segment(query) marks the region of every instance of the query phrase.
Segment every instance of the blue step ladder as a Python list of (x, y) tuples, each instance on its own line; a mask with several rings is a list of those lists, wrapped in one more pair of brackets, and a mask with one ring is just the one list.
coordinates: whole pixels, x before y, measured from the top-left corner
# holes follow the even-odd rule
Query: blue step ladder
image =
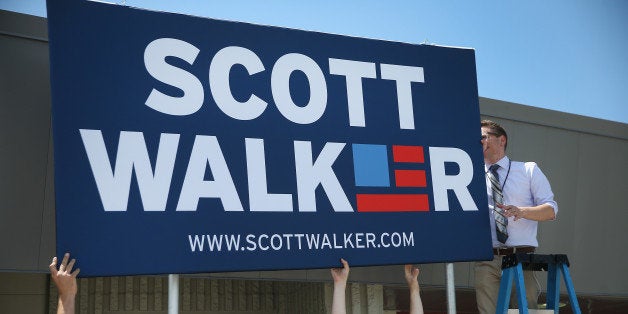
[(573, 313), (581, 314), (578, 302), (570, 275), (569, 270), (569, 262), (567, 256), (563, 254), (555, 254), (545, 255), (535, 254), (517, 253), (510, 255), (504, 256), (502, 260), (502, 275), (497, 304), (496, 314), (505, 314), (508, 310), (513, 280), (515, 280), (517, 293), (517, 298), (520, 314), (528, 314), (528, 309), (523, 276), (523, 270), (542, 271), (548, 271), (547, 288), (547, 309), (559, 313), (560, 274), (562, 273), (569, 297)]

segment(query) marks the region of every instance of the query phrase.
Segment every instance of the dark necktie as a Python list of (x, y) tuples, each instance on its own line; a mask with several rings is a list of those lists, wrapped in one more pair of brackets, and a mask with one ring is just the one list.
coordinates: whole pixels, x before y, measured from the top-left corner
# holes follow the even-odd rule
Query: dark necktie
[(487, 175), (491, 184), (492, 193), (494, 205), (494, 211), (496, 231), (497, 238), (501, 243), (505, 243), (508, 237), (507, 227), (508, 219), (504, 215), (503, 210), (496, 205), (499, 204), (503, 204), (503, 196), (501, 188), (499, 181), (499, 175), (496, 170), (501, 166), (495, 164), (490, 166)]

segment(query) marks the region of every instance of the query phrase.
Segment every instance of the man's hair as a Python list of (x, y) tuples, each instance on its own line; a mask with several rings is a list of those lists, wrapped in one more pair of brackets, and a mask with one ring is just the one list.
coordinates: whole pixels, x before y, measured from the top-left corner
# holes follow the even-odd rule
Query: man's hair
[(505, 149), (507, 146), (508, 142), (508, 138), (507, 134), (505, 130), (502, 126), (495, 122), (490, 120), (482, 120), (481, 123), (481, 127), (486, 127), (490, 129), (493, 134), (497, 137), (502, 136), (502, 135), (506, 138)]

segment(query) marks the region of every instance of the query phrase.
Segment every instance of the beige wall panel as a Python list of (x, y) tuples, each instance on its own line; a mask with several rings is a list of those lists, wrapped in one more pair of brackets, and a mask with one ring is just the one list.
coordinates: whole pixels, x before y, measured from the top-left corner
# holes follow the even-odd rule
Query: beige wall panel
[[(262, 278), (272, 280), (304, 280), (307, 276), (307, 270), (291, 270), (289, 271), (262, 271), (256, 273), (257, 277), (247, 277), (250, 278)], [(243, 274), (242, 272), (237, 274)]]
[(367, 311), (370, 314), (377, 314), (381, 313), (384, 307), (383, 294), (383, 285), (367, 285), (367, 292), (366, 290), (368, 304)]
[[(354, 267), (351, 268), (351, 279), (353, 282), (368, 283), (397, 283), (402, 281), (400, 280), (405, 280), (403, 276), (403, 269), (401, 265), (390, 265), (392, 266)], [(329, 271), (321, 273), (320, 279), (327, 281), (331, 279)]]
[[(417, 266), (420, 268), (419, 283), (423, 286), (445, 286), (447, 281), (446, 274), (446, 263), (438, 263), (434, 264), (422, 264)], [(458, 263), (454, 263), (454, 275), (455, 285), (458, 287), (473, 287), (473, 262), (460, 262)], [(405, 279), (402, 277), (396, 283), (405, 287)], [(398, 272), (400, 277), (403, 276), (403, 270), (400, 265)]]
[[(420, 283), (424, 283), (430, 285), (437, 285), (441, 286), (446, 284), (446, 275), (445, 264), (441, 263), (436, 264), (425, 264), (418, 266), (421, 270), (420, 276)], [(401, 281), (399, 282), (405, 283), (405, 281)]]
[[(474, 282), (473, 279), (473, 268), (474, 262), (463, 262), (461, 263), (454, 263), (454, 275), (455, 285), (458, 287), (473, 287)], [(443, 271), (445, 271), (445, 265), (443, 265)]]
[(47, 279), (45, 275), (39, 274), (13, 273), (0, 273), (0, 313), (44, 313), (47, 306), (48, 306)]
[(40, 274), (16, 273), (0, 273), (0, 295), (21, 294), (35, 294), (39, 293), (44, 294), (47, 288), (46, 275)]
[[(278, 282), (251, 280), (228, 280), (181, 276), (180, 281), (180, 313), (322, 313), (325, 308), (325, 298), (324, 283), (282, 281)], [(108, 277), (84, 278), (79, 280), (79, 291), (76, 302), (78, 313), (166, 313), (167, 304), (161, 304), (159, 300), (167, 299), (167, 293), (161, 293), (157, 287), (162, 284), (164, 277), (142, 276), (132, 277)], [(46, 276), (39, 275), (30, 279), (22, 275), (20, 278), (0, 277), (8, 283), (16, 282), (21, 279), (25, 288), (16, 290), (4, 289), (12, 293), (5, 295), (0, 290), (0, 301), (1, 309), (16, 305), (7, 297), (16, 295), (43, 298), (35, 312), (44, 313), (47, 305), (49, 313), (55, 313), (57, 296), (54, 284), (50, 283), (51, 294), (45, 293)], [(117, 282), (124, 283), (122, 298), (117, 293)], [(373, 300), (378, 301), (377, 286), (371, 293)], [(112, 302), (112, 298), (119, 298), (122, 303), (118, 308)], [(360, 294), (360, 298), (367, 300), (366, 284), (355, 284), (364, 286), (364, 295)], [(160, 303), (160, 307), (153, 306)]]
[(48, 301), (48, 297), (42, 294), (40, 295), (0, 295), (0, 308), (2, 311), (2, 313), (45, 313), (45, 306)]

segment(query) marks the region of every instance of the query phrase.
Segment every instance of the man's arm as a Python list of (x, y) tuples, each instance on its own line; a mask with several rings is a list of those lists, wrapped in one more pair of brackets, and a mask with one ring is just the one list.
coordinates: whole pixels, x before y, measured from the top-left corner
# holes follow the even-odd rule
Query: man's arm
[(75, 263), (75, 259), (68, 261), (70, 257), (70, 253), (66, 253), (64, 256), (58, 270), (57, 267), (57, 257), (53, 258), (51, 263), (49, 266), (51, 277), (57, 287), (59, 296), (57, 314), (75, 314), (75, 297), (77, 293), (77, 284), (76, 277), (80, 271), (80, 269), (72, 270)]
[(503, 209), (506, 217), (514, 217), (515, 221), (521, 218), (524, 218), (529, 220), (542, 221), (553, 220), (556, 218), (554, 209), (550, 204), (544, 204), (540, 205), (531, 207), (519, 207), (512, 205), (496, 204), (499, 208)]
[(345, 290), (348, 277), (350, 269), (347, 261), (341, 258), (341, 262), (344, 268), (331, 268), (331, 274), (334, 281), (334, 287), (331, 314), (345, 314), (346, 312)]
[(526, 173), (530, 181), (530, 191), (533, 202), (537, 206), (527, 206), (519, 207), (512, 205), (498, 205), (498, 207), (504, 210), (506, 217), (512, 217), (516, 220), (523, 218), (536, 221), (546, 221), (556, 219), (556, 214), (558, 209), (558, 205), (554, 200), (554, 196), (548, 179), (535, 162), (529, 162), (525, 163)]
[(408, 284), (410, 292), (410, 314), (424, 314), (422, 303), (420, 295), (420, 289), (418, 281), (419, 269), (410, 265), (405, 265), (405, 278)]

